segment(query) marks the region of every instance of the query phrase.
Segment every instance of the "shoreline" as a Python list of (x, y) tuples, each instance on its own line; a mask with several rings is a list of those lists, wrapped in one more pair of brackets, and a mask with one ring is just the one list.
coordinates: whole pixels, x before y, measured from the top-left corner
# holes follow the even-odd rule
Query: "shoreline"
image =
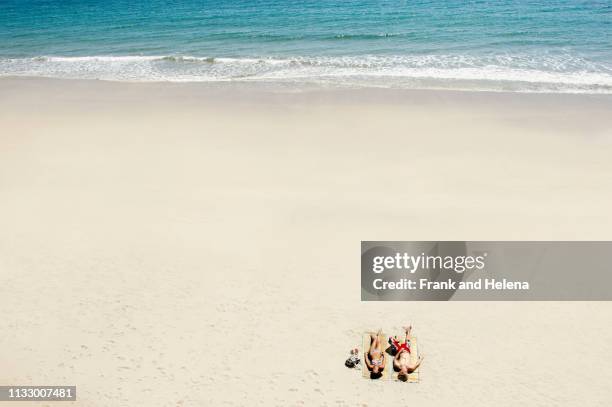
[(306, 93), (316, 91), (343, 92), (358, 91), (389, 92), (399, 93), (404, 92), (437, 92), (460, 93), (489, 94), (497, 95), (512, 94), (522, 95), (571, 96), (590, 96), (608, 98), (612, 98), (612, 91), (606, 92), (572, 92), (544, 90), (511, 90), (464, 88), (381, 86), (370, 86), (359, 84), (304, 81), (260, 80), (212, 80), (208, 81), (188, 80), (131, 80), (109, 79), (77, 78), (65, 78), (50, 76), (12, 75), (0, 75), (0, 81), (46, 81), (50, 82), (61, 81), (79, 83), (98, 83), (136, 85), (163, 86), (190, 86), (215, 89), (220, 88), (234, 88), (241, 87), (273, 92), (296, 93)]
[(201, 57), (186, 55), (98, 55), (69, 56), (48, 55), (0, 58), (0, 75), (44, 76), (62, 79), (98, 79), (115, 81), (195, 83), (238, 82), (282, 83), (292, 87), (324, 86), (345, 87), (466, 90), (483, 91), (514, 91), (522, 93), (587, 93), (612, 94), (612, 76), (605, 62), (590, 62), (579, 57), (542, 55), (440, 55), (439, 54), (389, 55), (384, 54), (299, 56), (283, 56)]
[[(134, 97), (138, 92), (154, 94), (159, 91), (164, 96), (172, 97), (172, 103), (181, 103), (181, 98), (186, 97), (185, 102), (206, 102), (216, 98), (220, 101), (230, 101), (256, 108), (260, 103), (269, 104), (329, 104), (341, 103), (351, 105), (375, 103), (386, 105), (408, 104), (413, 105), (460, 104), (464, 102), (476, 104), (481, 108), (490, 107), (490, 103), (528, 109), (541, 104), (563, 106), (586, 104), (595, 108), (602, 106), (612, 106), (612, 94), (588, 93), (557, 93), (473, 90), (346, 87), (326, 86), (318, 84), (304, 84), (300, 85), (271, 82), (139, 82), (81, 79), (11, 76), (13, 77), (0, 77), (0, 84), (5, 94), (0, 96), (0, 100), (29, 100), (24, 96), (20, 96), (20, 92), (28, 92), (35, 93), (38, 88), (42, 87), (49, 91), (58, 91), (53, 97), (60, 97), (67, 92), (76, 92), (95, 93), (100, 102), (120, 97)], [(154, 100), (163, 104), (163, 100)]]

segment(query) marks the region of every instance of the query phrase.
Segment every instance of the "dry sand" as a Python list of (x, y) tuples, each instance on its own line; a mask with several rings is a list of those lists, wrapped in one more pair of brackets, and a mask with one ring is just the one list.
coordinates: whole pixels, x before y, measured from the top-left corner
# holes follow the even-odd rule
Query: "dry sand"
[[(360, 303), (359, 250), (361, 240), (611, 239), (612, 235), (612, 98), (608, 96), (511, 94), (428, 91), (292, 89), (261, 85), (139, 84), (4, 78), (0, 86), (0, 384), (77, 384), (79, 406), (323, 405), (514, 406), (608, 406), (612, 400), (612, 352), (611, 303), (541, 302)], [(361, 331), (380, 328), (397, 335), (405, 322), (413, 322), (425, 360), (419, 384), (368, 381), (342, 365), (351, 347), (359, 344)]]

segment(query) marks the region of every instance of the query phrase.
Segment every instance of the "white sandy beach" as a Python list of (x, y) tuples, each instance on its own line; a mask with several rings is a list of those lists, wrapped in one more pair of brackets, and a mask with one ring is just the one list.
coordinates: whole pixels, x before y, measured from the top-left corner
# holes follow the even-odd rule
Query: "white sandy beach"
[[(220, 84), (140, 84), (2, 77), (0, 95), (0, 385), (77, 385), (79, 406), (113, 406), (293, 405), (544, 406), (608, 406), (612, 398), (612, 329), (610, 325), (611, 302), (427, 302), (367, 303), (360, 301), (360, 240), (610, 240), (612, 236), (612, 96), (427, 91), (307, 89), (299, 93), (279, 86)], [(425, 357), (419, 384), (369, 381), (343, 366), (350, 348), (360, 343), (361, 331), (381, 328), (396, 335), (407, 321), (412, 323)]]

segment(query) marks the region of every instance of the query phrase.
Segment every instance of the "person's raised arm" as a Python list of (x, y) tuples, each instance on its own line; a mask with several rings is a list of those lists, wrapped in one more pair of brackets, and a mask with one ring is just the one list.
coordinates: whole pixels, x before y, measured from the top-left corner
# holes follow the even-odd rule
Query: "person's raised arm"
[(369, 358), (367, 354), (364, 354), (364, 361), (368, 369), (372, 369), (372, 366), (369, 360)]
[(423, 360), (424, 356), (423, 355), (419, 355), (418, 359), (417, 359), (416, 363), (409, 368), (410, 372), (412, 372), (418, 368), (421, 364)]

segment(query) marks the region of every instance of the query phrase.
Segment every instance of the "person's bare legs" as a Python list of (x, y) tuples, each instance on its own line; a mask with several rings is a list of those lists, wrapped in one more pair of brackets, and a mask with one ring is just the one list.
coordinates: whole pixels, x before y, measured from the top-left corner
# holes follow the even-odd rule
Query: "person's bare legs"
[(371, 341), (370, 346), (368, 350), (368, 355), (369, 353), (372, 357), (371, 352), (373, 349), (377, 349), (378, 345), (378, 337), (374, 333), (370, 333), (370, 337)]
[(372, 349), (375, 349), (381, 352), (382, 352), (382, 344), (380, 338), (381, 330), (379, 330), (376, 334), (370, 333), (371, 341), (370, 347), (368, 353), (370, 353)]
[(407, 325), (409, 326), (404, 326), (403, 328), (405, 331), (405, 342), (406, 344), (409, 340), (411, 336), (412, 325)]

